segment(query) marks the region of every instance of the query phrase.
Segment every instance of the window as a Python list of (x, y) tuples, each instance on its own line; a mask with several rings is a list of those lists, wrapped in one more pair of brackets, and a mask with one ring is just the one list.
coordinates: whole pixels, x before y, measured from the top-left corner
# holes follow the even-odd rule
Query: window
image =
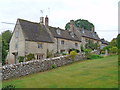
[(19, 48), (18, 47), (18, 43), (15, 43), (15, 49)]
[(38, 48), (43, 48), (42, 43), (39, 43), (38, 46)]
[(16, 30), (15, 37), (18, 38), (19, 32), (18, 34), (18, 30), (17, 32)]
[(37, 55), (37, 60), (43, 59), (43, 54), (39, 54), (41, 55)]
[(78, 47), (78, 43), (75, 43), (75, 46)]
[(72, 32), (70, 33), (73, 38), (74, 38), (74, 33)]
[(84, 30), (82, 30), (82, 33), (84, 33)]
[(64, 40), (63, 41), (62, 39), (61, 44), (64, 44)]
[(61, 33), (60, 29), (55, 30), (58, 32), (56, 33), (60, 35)]

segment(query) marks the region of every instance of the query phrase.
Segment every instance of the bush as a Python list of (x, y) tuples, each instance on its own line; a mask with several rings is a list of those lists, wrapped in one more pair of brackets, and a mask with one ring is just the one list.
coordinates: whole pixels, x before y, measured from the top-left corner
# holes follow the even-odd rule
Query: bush
[(25, 57), (23, 56), (19, 56), (18, 58), (19, 62), (23, 62)]
[(72, 51), (74, 51), (78, 53), (80, 52), (80, 50), (72, 48), (73, 49), (69, 49), (69, 53)]
[(105, 51), (101, 51), (101, 54), (105, 54)]
[(67, 53), (63, 52), (62, 55), (67, 55)]
[(91, 53), (89, 53), (93, 50), (89, 49), (84, 49), (85, 55), (88, 60), (91, 55)]
[(117, 47), (114, 47), (110, 48), (110, 53), (113, 54), (117, 54), (118, 50), (118, 48)]
[(35, 58), (34, 54), (31, 53), (25, 56), (26, 57), (26, 61), (31, 61), (29, 60), (35, 59)]
[(102, 58), (104, 57), (99, 55), (93, 54), (92, 53), (89, 57), (89, 59), (97, 59)]
[(77, 54), (77, 52), (75, 51), (71, 51), (70, 53), (70, 57), (74, 60)]
[(9, 85), (4, 87), (0, 90), (15, 90), (15, 86), (13, 85)]
[(47, 53), (45, 54), (47, 54), (46, 58), (50, 58), (53, 57), (53, 50), (51, 51), (50, 52), (47, 48)]
[(57, 68), (58, 67), (54, 64), (50, 67), (53, 69)]

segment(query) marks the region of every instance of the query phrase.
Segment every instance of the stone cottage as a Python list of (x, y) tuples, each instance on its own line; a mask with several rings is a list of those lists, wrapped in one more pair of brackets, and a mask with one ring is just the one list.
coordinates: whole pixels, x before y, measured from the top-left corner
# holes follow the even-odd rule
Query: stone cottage
[(12, 37), (10, 42), (9, 49), (8, 62), (9, 64), (16, 63), (18, 62), (17, 58), (19, 57), (17, 56), (24, 56), (29, 54), (30, 53), (34, 54), (36, 59), (42, 59), (47, 57), (47, 52), (48, 50), (53, 52), (54, 54), (59, 53), (65, 52), (68, 53), (70, 49), (70, 48), (74, 48), (80, 50), (81, 52), (80, 48), (81, 44), (84, 45), (85, 45), (87, 39), (91, 39), (92, 40), (96, 43), (102, 44), (101, 43), (101, 41), (97, 34), (94, 30), (92, 31), (90, 31), (75, 27), (74, 22), (73, 20), (70, 20), (70, 29), (68, 30), (64, 30), (58, 27), (57, 28), (55, 27), (49, 26), (49, 19), (46, 15), (45, 20), (45, 25), (44, 22), (44, 17), (41, 17), (40, 19), (40, 23), (33, 22), (21, 19), (18, 19), (15, 26)]

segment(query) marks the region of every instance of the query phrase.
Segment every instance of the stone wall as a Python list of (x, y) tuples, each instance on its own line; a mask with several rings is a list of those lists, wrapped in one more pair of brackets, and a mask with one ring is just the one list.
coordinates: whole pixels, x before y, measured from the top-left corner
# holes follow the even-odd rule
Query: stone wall
[[(2, 79), (4, 80), (17, 77), (23, 76), (34, 73), (39, 72), (40, 72), (52, 69), (52, 65), (56, 65), (58, 67), (68, 64), (74, 61), (70, 58), (67, 57), (69, 56), (61, 56), (59, 57), (52, 58), (41, 60), (34, 60), (26, 62), (22, 62), (20, 63), (7, 65), (2, 67)], [(83, 60), (85, 59), (85, 55), (81, 54), (80, 54), (76, 56), (74, 60), (75, 61)]]

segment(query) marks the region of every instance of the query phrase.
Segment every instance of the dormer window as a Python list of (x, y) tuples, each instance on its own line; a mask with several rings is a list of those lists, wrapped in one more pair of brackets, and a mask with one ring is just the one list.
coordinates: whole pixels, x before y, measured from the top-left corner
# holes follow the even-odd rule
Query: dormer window
[(93, 37), (95, 37), (94, 32), (93, 35), (92, 33)]
[(74, 39), (74, 33), (72, 32), (70, 34)]
[(84, 30), (82, 30), (82, 33), (84, 33)]
[(59, 28), (55, 31), (57, 31), (57, 35), (58, 33), (60, 36), (61, 32)]

